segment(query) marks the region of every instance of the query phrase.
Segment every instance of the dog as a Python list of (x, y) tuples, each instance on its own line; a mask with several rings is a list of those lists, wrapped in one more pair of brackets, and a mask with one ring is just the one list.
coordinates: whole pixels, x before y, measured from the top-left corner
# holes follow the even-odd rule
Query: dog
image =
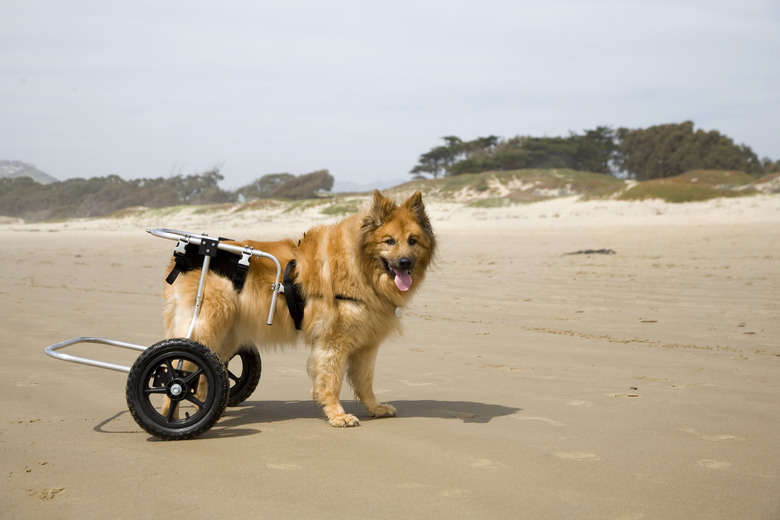
[[(397, 415), (394, 406), (378, 402), (373, 390), (375, 362), (380, 345), (389, 335), (400, 330), (399, 308), (403, 308), (419, 288), (436, 253), (436, 238), (419, 191), (399, 205), (375, 190), (370, 208), (331, 225), (319, 225), (306, 232), (300, 240), (227, 242), (242, 246), (247, 245), (275, 256), (283, 267), (294, 261), (290, 274), (299, 293), (303, 315), (296, 324), (283, 299), (294, 298), (288, 282), (277, 302), (272, 326), (266, 325), (277, 270), (272, 262), (264, 259), (252, 259), (240, 292), (228, 277), (211, 270), (206, 275), (201, 309), (191, 338), (209, 347), (223, 362), (227, 362), (243, 344), (254, 344), (261, 348), (297, 343), (300, 336), (310, 348), (308, 371), (313, 383), (312, 394), (333, 427), (348, 427), (360, 425), (358, 418), (345, 412), (339, 397), (345, 375), (356, 396), (372, 417), (389, 417)], [(179, 274), (174, 282), (164, 288), (164, 321), (167, 338), (186, 337), (191, 324), (201, 271), (194, 269)]]

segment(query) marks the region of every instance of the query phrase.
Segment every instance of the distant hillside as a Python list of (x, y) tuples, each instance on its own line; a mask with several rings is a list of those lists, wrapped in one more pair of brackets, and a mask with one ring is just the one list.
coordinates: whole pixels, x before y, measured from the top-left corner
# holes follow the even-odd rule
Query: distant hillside
[(780, 174), (775, 173), (756, 178), (743, 172), (712, 170), (697, 170), (675, 177), (640, 182), (631, 180), (623, 180), (604, 174), (581, 172), (565, 169), (526, 169), (519, 170), (456, 175), (435, 179), (415, 180), (390, 190), (406, 193), (416, 190), (422, 191), (428, 199), (461, 203), (474, 207), (498, 207), (535, 202), (558, 197), (577, 196), (583, 199), (606, 199), (639, 200), (656, 198), (670, 202), (685, 202), (706, 200), (721, 197), (747, 196), (758, 193), (780, 193)]
[[(144, 214), (152, 216), (173, 211), (189, 211), (195, 214), (214, 214), (225, 215), (262, 208), (271, 208), (283, 213), (303, 213), (339, 216), (356, 212), (370, 200), (371, 192), (325, 193), (299, 200), (282, 197), (250, 198), (237, 202), (233, 193), (223, 192), (216, 187), (218, 172), (211, 172), (203, 176), (177, 177), (169, 179), (144, 179), (128, 182), (116, 177), (68, 180), (47, 185), (39, 184), (28, 178), (0, 179), (0, 217), (19, 218), (29, 222), (77, 218), (121, 217)], [(716, 198), (750, 196), (760, 194), (780, 194), (780, 172), (756, 178), (739, 171), (705, 170), (690, 171), (680, 176), (647, 181), (623, 180), (608, 175), (563, 169), (528, 169), (523, 170), (488, 172), (409, 181), (383, 191), (397, 199), (405, 198), (419, 189), (427, 201), (476, 208), (499, 208), (532, 203), (560, 197), (575, 197), (581, 200), (629, 200), (659, 199), (669, 202), (701, 201)]]
[(391, 180), (366, 183), (359, 183), (347, 181), (342, 181), (335, 179), (331, 193), (371, 193), (375, 189), (383, 190), (397, 186), (407, 181), (401, 178), (391, 179)]
[(20, 161), (0, 160), (0, 178), (29, 177), (42, 184), (48, 184), (60, 181), (55, 178), (38, 169), (32, 164)]

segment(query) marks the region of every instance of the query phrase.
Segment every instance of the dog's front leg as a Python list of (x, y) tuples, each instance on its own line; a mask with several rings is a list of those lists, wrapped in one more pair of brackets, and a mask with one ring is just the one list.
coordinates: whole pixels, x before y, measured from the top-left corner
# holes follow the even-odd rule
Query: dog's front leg
[(380, 403), (375, 396), (373, 389), (374, 370), (376, 358), (378, 350), (378, 346), (371, 346), (355, 351), (349, 356), (348, 377), (349, 381), (361, 403), (365, 406), (369, 414), (373, 417), (391, 417), (396, 415), (396, 410), (393, 406)]
[(313, 396), (316, 401), (321, 404), (330, 424), (336, 427), (344, 427), (359, 426), (359, 421), (355, 416), (346, 413), (341, 404), (339, 399), (348, 354), (341, 349), (332, 347), (326, 342), (317, 342), (314, 346), (309, 361), (309, 370), (313, 383)]

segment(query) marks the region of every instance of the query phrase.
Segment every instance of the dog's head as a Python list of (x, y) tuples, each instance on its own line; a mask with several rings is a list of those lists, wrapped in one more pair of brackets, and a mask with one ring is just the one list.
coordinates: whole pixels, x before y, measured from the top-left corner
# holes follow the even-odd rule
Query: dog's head
[(368, 268), (372, 270), (378, 284), (387, 290), (405, 293), (418, 286), (422, 280), (436, 250), (436, 239), (422, 200), (421, 192), (417, 192), (400, 205), (385, 197), (378, 190), (374, 190), (373, 204), (363, 220), (360, 235), (361, 252)]

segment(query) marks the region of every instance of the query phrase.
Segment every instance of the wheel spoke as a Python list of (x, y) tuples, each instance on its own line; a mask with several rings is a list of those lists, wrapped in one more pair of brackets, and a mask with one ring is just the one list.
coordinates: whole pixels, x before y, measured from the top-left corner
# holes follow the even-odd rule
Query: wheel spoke
[(228, 376), (234, 383), (238, 383), (240, 379), (239, 377), (229, 370), (228, 371)]
[(204, 369), (202, 367), (198, 367), (200, 368), (195, 372), (189, 375), (184, 378), (184, 382), (189, 386), (193, 386), (192, 385), (193, 382), (197, 382), (197, 379), (200, 375), (204, 373)]
[(175, 416), (178, 404), (178, 403), (171, 401), (169, 403), (169, 407), (166, 419), (168, 423), (174, 422), (172, 421), (175, 420)]
[(204, 408), (205, 404), (205, 403), (199, 400), (196, 396), (194, 392), (190, 392), (185, 396), (185, 400), (189, 401), (197, 406), (199, 410)]

